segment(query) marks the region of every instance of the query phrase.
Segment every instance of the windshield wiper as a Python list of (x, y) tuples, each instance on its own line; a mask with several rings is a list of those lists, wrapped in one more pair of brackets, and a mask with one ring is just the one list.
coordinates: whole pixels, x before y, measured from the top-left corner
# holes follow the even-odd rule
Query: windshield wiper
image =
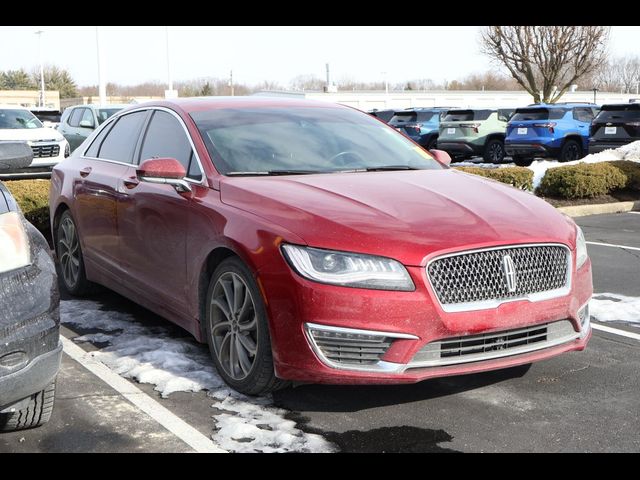
[(407, 165), (387, 165), (385, 166), (368, 167), (364, 169), (364, 170), (368, 172), (383, 171), (407, 170), (421, 170), (421, 168), (412, 167)]
[(267, 176), (290, 175), (302, 175), (311, 174), (326, 173), (318, 170), (307, 170), (285, 169), (280, 170), (258, 171), (248, 171), (244, 172), (242, 171), (228, 172), (224, 175), (231, 176)]

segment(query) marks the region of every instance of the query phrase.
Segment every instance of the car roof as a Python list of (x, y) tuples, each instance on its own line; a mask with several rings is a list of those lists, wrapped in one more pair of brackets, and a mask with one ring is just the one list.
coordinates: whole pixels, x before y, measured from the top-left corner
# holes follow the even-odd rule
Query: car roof
[(150, 107), (165, 107), (173, 109), (181, 110), (188, 113), (218, 109), (240, 109), (263, 108), (294, 107), (311, 107), (345, 109), (353, 109), (346, 106), (326, 101), (290, 98), (255, 96), (218, 96), (216, 97), (190, 97), (167, 100), (151, 101), (138, 104), (129, 105), (128, 110)]
[(135, 105), (133, 104), (108, 104), (104, 105), (96, 104), (78, 104), (80, 105), (75, 105), (67, 107), (67, 109), (82, 108), (101, 108), (105, 109), (110, 108), (116, 108), (123, 109)]
[(524, 107), (519, 107), (519, 109), (532, 108), (551, 108), (570, 109), (576, 107), (586, 107), (590, 108), (595, 107), (600, 107), (596, 104), (587, 102), (559, 102), (561, 103), (549, 104), (542, 103), (536, 104), (531, 104)]

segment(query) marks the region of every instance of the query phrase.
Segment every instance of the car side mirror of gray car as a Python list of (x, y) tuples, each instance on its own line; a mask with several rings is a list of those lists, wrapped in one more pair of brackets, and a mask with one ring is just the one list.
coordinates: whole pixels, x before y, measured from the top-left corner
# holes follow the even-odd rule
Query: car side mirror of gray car
[(86, 120), (82, 120), (84, 121), (80, 121), (79, 126), (82, 128), (94, 129), (95, 127), (94, 123), (90, 121)]
[(9, 141), (5, 142), (0, 142), (0, 171), (11, 171), (29, 167), (33, 159), (33, 152), (30, 146), (25, 142), (14, 142)]

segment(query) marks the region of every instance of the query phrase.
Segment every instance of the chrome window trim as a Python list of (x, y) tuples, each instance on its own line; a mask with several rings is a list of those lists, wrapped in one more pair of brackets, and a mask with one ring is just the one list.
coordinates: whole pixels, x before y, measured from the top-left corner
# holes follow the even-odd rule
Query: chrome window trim
[(330, 326), (311, 323), (304, 323), (304, 329), (305, 335), (313, 351), (319, 360), (328, 367), (340, 370), (358, 371), (367, 372), (400, 373), (406, 368), (406, 365), (397, 363), (380, 361), (372, 365), (361, 366), (355, 365), (347, 365), (339, 364), (330, 360), (324, 355), (311, 334), (310, 330), (330, 331), (342, 333), (351, 333), (401, 339), (419, 340), (419, 337), (413, 335), (398, 333), (347, 328)]
[[(449, 313), (454, 313), (481, 310), (493, 309), (503, 304), (519, 301), (527, 300), (533, 303), (548, 300), (565, 296), (569, 294), (571, 289), (573, 274), (573, 261), (571, 249), (566, 244), (556, 243), (528, 243), (526, 244), (514, 244), (499, 246), (481, 248), (469, 250), (464, 250), (437, 256), (429, 260), (424, 268), (429, 285), (435, 299), (444, 312)], [(433, 285), (432, 279), (429, 274), (429, 266), (436, 261), (451, 257), (488, 251), (502, 250), (519, 248), (534, 247), (545, 247), (543, 246), (563, 247), (567, 253), (567, 280), (565, 286), (557, 289), (512, 298), (487, 300), (475, 302), (470, 302), (455, 304), (442, 304)]]
[[(183, 119), (174, 111), (166, 107), (156, 106), (144, 106), (124, 112), (119, 112), (108, 119), (94, 131), (96, 138), (102, 129), (111, 123), (123, 116), (141, 111), (159, 110), (170, 114), (177, 119), (190, 143), (193, 152), (202, 176), (201, 180), (185, 177), (184, 180), (193, 184), (207, 186), (206, 177), (201, 160), (194, 143)], [(82, 153), (82, 157), (88, 159), (129, 166), (137, 166), (137, 164), (124, 162), (104, 158), (90, 157), (85, 155), (93, 143), (93, 140)]]

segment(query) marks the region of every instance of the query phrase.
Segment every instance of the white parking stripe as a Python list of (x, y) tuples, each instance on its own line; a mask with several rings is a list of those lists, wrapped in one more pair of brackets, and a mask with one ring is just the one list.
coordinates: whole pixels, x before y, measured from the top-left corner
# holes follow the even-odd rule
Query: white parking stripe
[(640, 341), (640, 334), (638, 334), (619, 329), (614, 328), (599, 324), (593, 323), (592, 321), (592, 328), (598, 330), (613, 334), (622, 336)]
[(65, 337), (61, 336), (64, 352), (91, 372), (133, 404), (192, 448), (199, 453), (227, 453), (226, 451), (215, 445), (213, 441), (174, 414), (127, 380), (121, 377), (106, 366), (94, 359), (84, 350)]
[(586, 241), (587, 244), (601, 246), (617, 248), (625, 249), (630, 250), (640, 251), (640, 247), (634, 247), (622, 245), (605, 243), (598, 242)]
[(629, 211), (631, 212), (626, 212), (628, 213), (640, 215), (640, 212), (638, 211)]

